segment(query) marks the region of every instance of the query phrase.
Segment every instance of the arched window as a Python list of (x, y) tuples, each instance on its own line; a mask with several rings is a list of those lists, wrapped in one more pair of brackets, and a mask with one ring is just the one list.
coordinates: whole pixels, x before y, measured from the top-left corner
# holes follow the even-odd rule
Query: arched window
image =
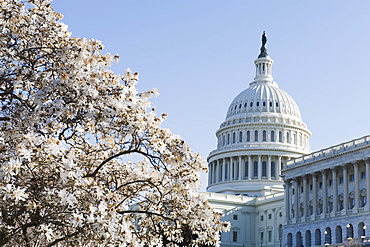
[(338, 225), (336, 228), (335, 233), (336, 239), (336, 243), (342, 243), (342, 227)]
[(353, 192), (352, 191), (349, 195), (349, 208), (352, 209), (354, 208), (355, 204), (355, 193)]
[(347, 227), (347, 237), (353, 238), (354, 236), (353, 229), (353, 225), (351, 224), (347, 224), (346, 229)]
[(258, 177), (258, 161), (254, 161), (253, 168), (253, 175), (254, 177)]
[(344, 209), (344, 201), (343, 194), (340, 194), (338, 197), (338, 210), (340, 211)]
[(222, 143), (224, 143), (221, 145), (225, 146), (225, 135), (223, 135), (222, 139), (223, 139)]
[(311, 234), (310, 230), (307, 230), (305, 234), (305, 245), (303, 246), (311, 246)]
[(275, 142), (275, 132), (273, 131), (271, 131), (271, 142)]
[(250, 142), (250, 131), (247, 131), (247, 142)]
[(333, 210), (333, 196), (330, 196), (328, 199), (328, 208), (327, 212), (332, 212)]
[(287, 238), (287, 247), (293, 247), (293, 240), (292, 233), (288, 233)]
[(320, 214), (323, 213), (323, 200), (321, 197), (318, 202), (318, 211), (317, 209), (318, 212), (316, 213)]
[(279, 131), (279, 142), (283, 142), (283, 138), (282, 131)]
[(330, 227), (326, 227), (324, 234), (325, 242), (324, 244), (331, 244), (332, 242), (331, 229)]
[(358, 225), (358, 236), (356, 237), (361, 238), (365, 238), (366, 236), (366, 228), (364, 223), (362, 222), (361, 221)]
[(263, 130), (263, 141), (267, 141), (267, 135), (265, 130)]
[(241, 130), (239, 133), (239, 142), (242, 142), (243, 134)]
[(237, 133), (233, 132), (233, 143), (237, 142), (236, 141), (236, 134)]
[(257, 142), (258, 140), (258, 131), (256, 130), (255, 129), (254, 140), (255, 141)]
[(275, 161), (271, 161), (271, 177), (276, 177), (275, 165)]
[(315, 245), (321, 245), (321, 233), (320, 229), (316, 229), (315, 232)]
[(266, 161), (262, 161), (262, 177), (267, 177), (267, 162)]
[(229, 179), (228, 178), (229, 168), (228, 170), (228, 165), (226, 162), (225, 167), (225, 180)]
[(282, 238), (283, 234), (282, 236), (283, 232), (283, 228), (281, 223), (278, 228), (278, 232), (279, 240), (282, 241)]
[(290, 139), (289, 132), (287, 132), (286, 135), (286, 140), (287, 138), (286, 142), (289, 143), (290, 143)]
[(367, 200), (366, 195), (366, 190), (361, 190), (360, 193), (360, 207), (364, 207), (365, 206), (367, 201), (366, 198)]
[(296, 245), (294, 246), (298, 246), (296, 247), (301, 246), (302, 246), (302, 237), (301, 232), (297, 232), (296, 235)]
[(230, 134), (227, 134), (227, 145), (231, 144), (230, 143)]

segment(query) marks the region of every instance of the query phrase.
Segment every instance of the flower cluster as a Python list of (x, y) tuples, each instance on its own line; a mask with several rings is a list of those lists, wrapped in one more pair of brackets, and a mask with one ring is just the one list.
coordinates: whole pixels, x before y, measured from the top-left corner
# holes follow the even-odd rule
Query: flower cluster
[(103, 46), (100, 41), (71, 37), (66, 25), (61, 22), (62, 15), (54, 12), (49, 0), (0, 0), (0, 223), (0, 246), (203, 246), (218, 246), (219, 232), (227, 230), (228, 224), (220, 221), (220, 217), (196, 191), (199, 185), (199, 172), (208, 170), (203, 161), (180, 137), (161, 127), (165, 115), (158, 116), (151, 107), (150, 98), (158, 94), (156, 89), (141, 93), (135, 89), (139, 74), (127, 70), (123, 76), (109, 71), (109, 66), (119, 59), (118, 55), (102, 54)]

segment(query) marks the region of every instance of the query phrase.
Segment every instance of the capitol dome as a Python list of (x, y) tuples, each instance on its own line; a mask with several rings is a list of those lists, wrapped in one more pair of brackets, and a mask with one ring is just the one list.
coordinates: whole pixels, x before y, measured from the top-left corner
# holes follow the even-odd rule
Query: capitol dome
[(278, 87), (277, 83), (272, 81), (265, 82), (252, 82), (249, 88), (241, 92), (232, 102), (227, 113), (227, 120), (240, 117), (240, 115), (245, 116), (249, 115), (264, 114), (269, 113), (286, 114), (291, 115), (300, 119), (301, 117), (299, 109), (296, 103), (292, 97), (287, 93)]
[(259, 196), (277, 192), (283, 190), (280, 174), (286, 161), (292, 158), (310, 153), (309, 141), (311, 134), (306, 125), (302, 120), (299, 109), (293, 98), (279, 87), (272, 77), (272, 67), (273, 61), (267, 53), (266, 43), (267, 39), (264, 33), (262, 41), (261, 51), (254, 63), (256, 67), (256, 74), (249, 87), (236, 96), (229, 107), (225, 119), (216, 132), (217, 142), (217, 148), (210, 153), (208, 158), (209, 168), (209, 184), (207, 188), (209, 192), (232, 194), (244, 194)]

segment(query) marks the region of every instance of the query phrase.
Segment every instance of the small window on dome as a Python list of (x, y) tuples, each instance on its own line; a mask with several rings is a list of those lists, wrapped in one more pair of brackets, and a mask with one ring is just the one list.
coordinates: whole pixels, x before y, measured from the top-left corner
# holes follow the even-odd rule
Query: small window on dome
[(266, 106), (266, 102), (263, 102), (263, 106), (265, 107)]
[(276, 103), (276, 107), (279, 107), (279, 103), (277, 101)]
[(245, 103), (244, 107), (247, 107), (247, 103)]
[(234, 110), (236, 110), (237, 106), (238, 105), (235, 105)]
[(269, 106), (272, 107), (272, 102), (269, 102)]
[(241, 105), (240, 103), (239, 108), (241, 108), (242, 104)]
[(253, 102), (250, 102), (250, 107), (252, 107), (253, 106)]
[(256, 104), (257, 108), (259, 106), (259, 102), (257, 102)]

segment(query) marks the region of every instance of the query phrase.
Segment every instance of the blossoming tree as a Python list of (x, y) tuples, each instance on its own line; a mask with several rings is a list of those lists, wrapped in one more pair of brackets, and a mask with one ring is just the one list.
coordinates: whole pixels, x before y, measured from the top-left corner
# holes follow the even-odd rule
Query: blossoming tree
[(157, 116), (148, 99), (157, 94), (156, 89), (139, 94), (136, 89), (138, 74), (127, 71), (123, 76), (114, 73), (108, 69), (111, 63), (118, 59), (117, 55), (101, 54), (103, 46), (99, 41), (71, 37), (66, 27), (61, 21), (62, 15), (53, 11), (49, 0), (0, 0), (0, 201), (0, 246), (199, 246), (217, 245), (220, 231), (227, 230), (228, 224), (219, 221), (220, 217), (196, 191), (199, 185), (199, 171), (206, 171), (206, 167), (197, 153), (193, 152), (183, 140), (160, 126), (166, 115)]

